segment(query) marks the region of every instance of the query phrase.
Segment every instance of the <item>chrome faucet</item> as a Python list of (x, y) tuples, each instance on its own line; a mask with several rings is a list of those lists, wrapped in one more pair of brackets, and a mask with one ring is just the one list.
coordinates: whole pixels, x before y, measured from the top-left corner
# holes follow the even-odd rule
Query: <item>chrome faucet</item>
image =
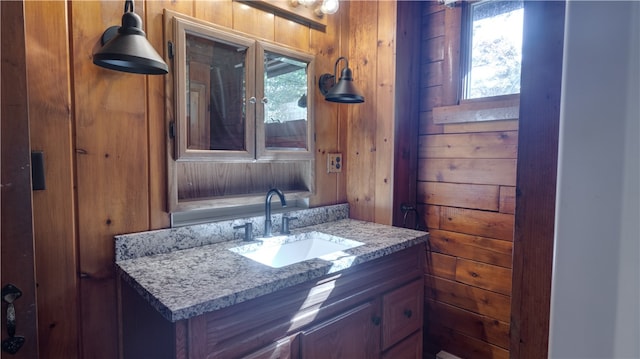
[(267, 192), (265, 202), (265, 219), (264, 232), (263, 237), (271, 237), (272, 235), (271, 207), (271, 199), (274, 193), (278, 195), (282, 206), (286, 208), (286, 201), (283, 192), (276, 188), (272, 188)]

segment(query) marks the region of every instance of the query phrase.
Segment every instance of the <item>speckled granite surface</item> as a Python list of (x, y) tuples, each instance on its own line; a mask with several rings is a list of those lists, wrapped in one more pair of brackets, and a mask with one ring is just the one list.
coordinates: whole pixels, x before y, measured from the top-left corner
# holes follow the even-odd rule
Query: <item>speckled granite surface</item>
[(247, 244), (241, 240), (229, 240), (171, 252), (118, 260), (117, 265), (121, 277), (135, 288), (143, 297), (167, 319), (174, 322), (226, 307), (282, 289), (349, 268), (355, 265), (375, 259), (427, 241), (428, 233), (413, 230), (348, 219), (342, 219), (297, 229), (291, 232), (316, 231), (366, 243), (364, 245), (344, 251), (343, 255), (328, 260), (313, 259), (279, 268), (272, 268), (256, 262), (232, 252), (227, 249)]
[[(129, 234), (115, 236), (115, 252), (116, 262), (129, 259), (157, 254), (168, 253), (174, 251), (237, 239), (242, 237), (244, 231), (232, 228), (247, 223), (252, 223), (254, 237), (258, 237), (262, 234), (264, 227), (264, 216), (259, 216), (190, 226)], [(282, 216), (297, 217), (289, 223), (292, 229), (348, 218), (349, 211), (348, 204), (334, 205), (275, 214), (272, 215), (273, 233), (279, 233)]]

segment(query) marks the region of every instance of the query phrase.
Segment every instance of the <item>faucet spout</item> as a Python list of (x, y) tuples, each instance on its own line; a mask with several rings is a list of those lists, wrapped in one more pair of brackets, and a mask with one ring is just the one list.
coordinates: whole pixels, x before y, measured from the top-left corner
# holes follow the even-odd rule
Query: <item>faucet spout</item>
[(287, 205), (284, 193), (280, 190), (276, 188), (272, 188), (267, 192), (265, 200), (265, 219), (264, 232), (263, 237), (271, 237), (272, 235), (271, 207), (271, 199), (273, 194), (277, 194), (283, 207)]

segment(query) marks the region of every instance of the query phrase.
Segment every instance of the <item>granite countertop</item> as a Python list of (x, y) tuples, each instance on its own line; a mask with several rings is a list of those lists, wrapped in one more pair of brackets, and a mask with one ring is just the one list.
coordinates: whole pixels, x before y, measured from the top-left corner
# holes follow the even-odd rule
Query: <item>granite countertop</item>
[(366, 243), (361, 246), (345, 250), (348, 255), (332, 261), (317, 259), (313, 259), (279, 268), (272, 268), (232, 252), (227, 249), (247, 244), (241, 240), (231, 240), (163, 253), (118, 260), (116, 262), (121, 278), (128, 283), (168, 320), (174, 322), (223, 308), (289, 287), (322, 277), (427, 241), (429, 233), (414, 230), (349, 219), (342, 219), (296, 229), (292, 233), (316, 231)]

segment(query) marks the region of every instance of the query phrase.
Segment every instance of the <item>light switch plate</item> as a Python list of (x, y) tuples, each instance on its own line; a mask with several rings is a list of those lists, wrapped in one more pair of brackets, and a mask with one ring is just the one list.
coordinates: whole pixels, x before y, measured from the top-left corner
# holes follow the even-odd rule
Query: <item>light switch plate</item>
[(327, 156), (327, 173), (337, 173), (342, 172), (343, 165), (344, 165), (341, 153), (328, 153)]

